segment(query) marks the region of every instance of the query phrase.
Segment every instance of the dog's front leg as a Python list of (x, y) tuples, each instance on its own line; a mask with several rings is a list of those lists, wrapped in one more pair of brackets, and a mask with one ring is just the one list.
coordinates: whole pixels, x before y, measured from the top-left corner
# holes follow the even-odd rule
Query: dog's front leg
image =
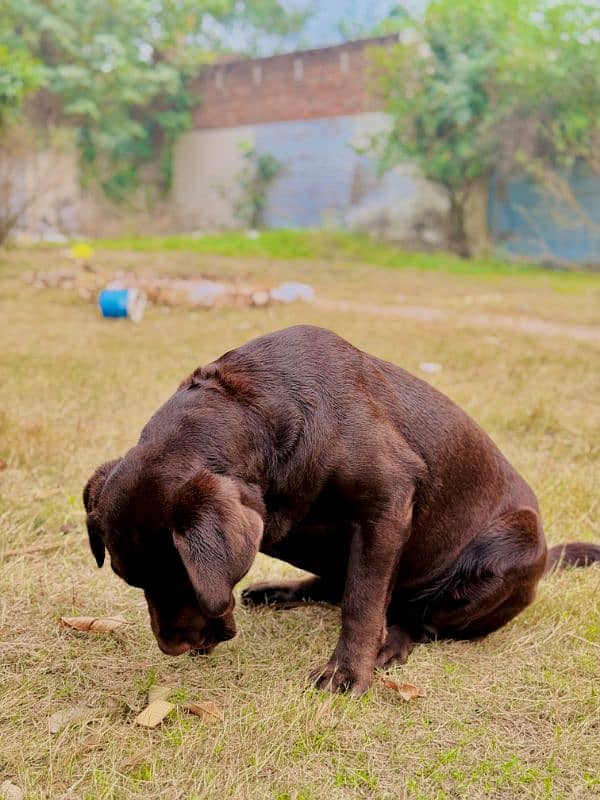
[(375, 522), (369, 521), (357, 526), (352, 541), (345, 588), (342, 600), (342, 616), (340, 637), (331, 658), (323, 668), (313, 671), (310, 678), (318, 688), (334, 691), (351, 691), (358, 696), (364, 693), (370, 686), (377, 657), (385, 638), (385, 619), (394, 577), (402, 548), (408, 536), (411, 503), (403, 504), (402, 513), (384, 514)]

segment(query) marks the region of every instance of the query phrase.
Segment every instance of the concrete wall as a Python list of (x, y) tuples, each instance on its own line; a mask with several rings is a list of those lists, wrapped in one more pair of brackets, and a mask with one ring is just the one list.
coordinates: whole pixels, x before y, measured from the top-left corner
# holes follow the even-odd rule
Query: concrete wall
[(259, 152), (273, 153), (281, 162), (284, 168), (270, 189), (264, 219), (267, 226), (276, 228), (289, 227), (313, 227), (325, 224), (340, 225), (351, 202), (352, 181), (361, 159), (352, 148), (364, 115), (275, 123), (258, 126), (256, 130), (256, 147)]
[(0, 149), (0, 215), (4, 218), (18, 215), (18, 228), (34, 235), (52, 238), (53, 234), (74, 232), (79, 226), (82, 207), (82, 192), (79, 180), (78, 154), (73, 146), (68, 147), (39, 149), (13, 140), (4, 140)]
[(387, 116), (379, 111), (362, 114), (193, 131), (181, 137), (175, 152), (173, 198), (177, 220), (186, 230), (237, 227), (239, 223), (234, 214), (235, 203), (239, 195), (239, 174), (243, 166), (241, 145), (247, 142), (259, 152), (275, 156), (282, 163), (282, 170), (270, 187), (264, 217), (265, 226), (272, 228), (334, 226), (374, 232), (393, 240), (429, 245), (443, 243), (447, 202), (443, 192), (421, 179), (411, 167), (399, 168), (381, 178), (377, 174), (373, 160), (359, 151), (387, 125)]
[(329, 219), (339, 220), (350, 203), (350, 193), (353, 175), (359, 158), (353, 148), (354, 130), (362, 122), (355, 117), (339, 117), (191, 131), (180, 138), (175, 149), (173, 190), (172, 197), (178, 219), (184, 227), (205, 229), (235, 227), (240, 224), (233, 213), (239, 193), (239, 174), (243, 167), (242, 144), (249, 144), (259, 152), (275, 156), (282, 164), (282, 170), (270, 187), (264, 223), (270, 227), (307, 227), (320, 225)]
[(18, 214), (17, 223), (10, 235), (21, 240), (58, 240), (78, 235), (105, 236), (173, 231), (176, 227), (170, 203), (156, 202), (152, 208), (148, 208), (145, 185), (130, 198), (127, 206), (117, 206), (109, 202), (98, 186), (86, 188), (81, 185), (79, 164), (80, 154), (74, 142), (66, 140), (59, 145), (36, 146), (35, 142), (14, 142), (5, 137), (0, 145), (0, 220)]
[(171, 200), (178, 226), (186, 230), (202, 229), (206, 230), (223, 229), (240, 226), (233, 210), (240, 193), (238, 177), (243, 167), (242, 144), (255, 144), (255, 131), (252, 125), (219, 129), (195, 130), (182, 135), (177, 141), (174, 153)]

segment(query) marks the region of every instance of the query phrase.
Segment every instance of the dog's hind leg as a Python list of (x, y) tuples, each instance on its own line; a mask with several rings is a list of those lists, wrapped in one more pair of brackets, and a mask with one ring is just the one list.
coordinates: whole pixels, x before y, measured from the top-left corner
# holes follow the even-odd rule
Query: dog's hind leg
[(442, 638), (468, 639), (482, 637), (506, 624), (532, 602), (537, 584), (544, 572), (546, 561), (546, 547), (538, 514), (532, 509), (524, 508), (503, 514), (483, 533), (474, 538), (459, 557), (455, 569), (442, 583), (428, 606), (424, 621), (426, 628)]
[(343, 587), (336, 587), (332, 581), (315, 576), (307, 579), (280, 584), (267, 582), (254, 584), (243, 590), (241, 596), (243, 604), (252, 606), (263, 605), (269, 605), (279, 608), (290, 608), (306, 602), (323, 602), (335, 604), (340, 602)]

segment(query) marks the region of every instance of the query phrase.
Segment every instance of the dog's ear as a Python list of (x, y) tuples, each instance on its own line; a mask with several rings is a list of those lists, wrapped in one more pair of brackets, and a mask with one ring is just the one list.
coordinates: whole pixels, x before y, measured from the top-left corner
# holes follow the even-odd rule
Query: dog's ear
[(264, 505), (257, 487), (252, 487), (237, 480), (214, 474), (207, 470), (201, 470), (178, 490), (174, 498), (172, 517), (174, 543), (186, 569), (201, 606), (209, 617), (219, 617), (231, 610), (233, 602), (232, 591), (237, 582), (248, 572), (260, 545), (263, 531)]
[(97, 504), (103, 486), (108, 476), (112, 470), (122, 459), (116, 459), (105, 463), (98, 467), (86, 484), (83, 491), (83, 502), (88, 516), (87, 523), (88, 535), (91, 549), (99, 568), (102, 567), (105, 557), (105, 546), (100, 533), (91, 516)]
[(97, 528), (93, 517), (88, 516), (88, 518), (86, 522), (90, 547), (96, 561), (98, 567), (102, 568), (105, 558), (105, 545), (100, 532)]

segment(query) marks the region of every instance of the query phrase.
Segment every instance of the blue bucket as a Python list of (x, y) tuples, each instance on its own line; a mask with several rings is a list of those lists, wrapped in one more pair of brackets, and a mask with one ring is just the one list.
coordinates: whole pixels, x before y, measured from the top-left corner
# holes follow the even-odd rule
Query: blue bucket
[(126, 289), (108, 288), (101, 291), (98, 298), (98, 303), (102, 316), (106, 318), (127, 318), (136, 323), (140, 321), (144, 312), (147, 300), (145, 294), (136, 288)]

